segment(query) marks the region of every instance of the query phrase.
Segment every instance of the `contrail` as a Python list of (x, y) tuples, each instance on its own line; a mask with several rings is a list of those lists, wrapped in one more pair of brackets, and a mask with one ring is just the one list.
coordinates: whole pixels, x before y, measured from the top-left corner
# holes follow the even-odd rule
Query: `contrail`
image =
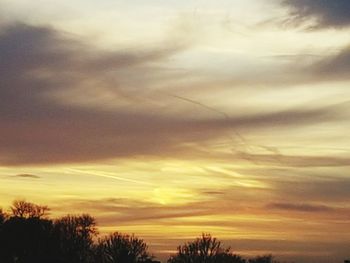
[[(177, 95), (163, 92), (164, 93), (169, 96), (194, 104), (213, 112), (214, 112), (223, 116), (225, 119), (230, 120), (230, 118), (228, 114), (224, 112), (212, 107), (198, 101)], [(235, 135), (239, 138), (242, 143), (246, 146), (248, 145), (246, 140), (245, 139), (238, 131), (234, 130)], [(229, 134), (230, 140), (234, 141), (234, 140)]]
[[(244, 148), (243, 152), (247, 152), (247, 151), (251, 150), (251, 147), (255, 147), (260, 148), (272, 153), (276, 154), (277, 157), (275, 159), (280, 162), (279, 154), (280, 156), (281, 154), (277, 148), (272, 146), (256, 145), (248, 143), (246, 139), (236, 130), (233, 130), (233, 131), (235, 135), (241, 142), (244, 146)], [(216, 113), (222, 115), (225, 119), (230, 120), (230, 116), (226, 113), (217, 109), (200, 102), (199, 101), (173, 94), (168, 93), (166, 92), (162, 92), (167, 95), (175, 98), (201, 107)], [(228, 137), (232, 143), (233, 147), (232, 151), (237, 153), (237, 151), (235, 148), (236, 144), (236, 140), (229, 134), (228, 133)], [(255, 160), (248, 160), (250, 161), (256, 164)]]
[(71, 168), (67, 168), (66, 170), (77, 173), (83, 174), (87, 174), (99, 177), (102, 177), (116, 180), (121, 181), (127, 182), (144, 185), (153, 185), (153, 184), (146, 182), (138, 180), (134, 180), (116, 176), (112, 173), (104, 172), (92, 171), (88, 171), (77, 169)]
[(205, 108), (211, 111), (218, 113), (222, 115), (226, 118), (229, 118), (229, 116), (224, 112), (218, 110), (212, 107), (202, 103), (195, 100), (180, 96), (172, 94), (168, 94), (168, 93), (166, 94), (172, 97), (177, 98), (181, 100), (188, 101), (186, 102), (192, 103)]

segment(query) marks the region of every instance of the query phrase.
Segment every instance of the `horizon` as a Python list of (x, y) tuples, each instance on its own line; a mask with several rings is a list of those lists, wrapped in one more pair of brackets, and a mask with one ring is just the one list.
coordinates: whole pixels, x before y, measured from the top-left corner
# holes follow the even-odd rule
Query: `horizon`
[(346, 135), (350, 127), (350, 1), (344, 0), (247, 0), (189, 1), (131, 0), (95, 0), (57, 1), (1, 0), (0, 6), (0, 208), (6, 208), (16, 199), (50, 206), (53, 217), (84, 212), (96, 217), (100, 232), (106, 234), (115, 231), (134, 234), (148, 242), (151, 252), (160, 258), (165, 257), (180, 244), (194, 239), (202, 233), (209, 233), (221, 240), (236, 253), (247, 256), (271, 254), (281, 261), (308, 263), (342, 262), (350, 256), (350, 137)]

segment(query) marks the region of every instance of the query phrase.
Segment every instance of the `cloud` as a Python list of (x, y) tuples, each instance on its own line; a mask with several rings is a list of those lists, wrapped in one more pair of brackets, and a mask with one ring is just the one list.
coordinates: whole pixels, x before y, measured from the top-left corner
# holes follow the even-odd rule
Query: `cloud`
[[(180, 83), (183, 72), (171, 66), (170, 59), (186, 47), (176, 44), (164, 43), (150, 47), (132, 48), (125, 50), (104, 50), (94, 46), (87, 41), (77, 40), (72, 36), (49, 27), (32, 26), (21, 23), (2, 26), (0, 36), (0, 99), (1, 136), (0, 141), (0, 163), (8, 165), (80, 162), (105, 159), (141, 156), (208, 156), (208, 150), (200, 151), (193, 145), (200, 145), (212, 140), (226, 137), (238, 129), (262, 129), (277, 126), (309, 125), (313, 123), (336, 120), (344, 115), (335, 107), (305, 108), (250, 114), (232, 117), (194, 99), (177, 96), (172, 96), (157, 90)], [(197, 111), (212, 112), (204, 117), (195, 117), (188, 115), (189, 109)], [(237, 144), (238, 138), (231, 143)]]
[(261, 154), (257, 154), (245, 152), (241, 152), (237, 151), (234, 156), (237, 159), (247, 160), (259, 164), (265, 164), (281, 166), (288, 167), (341, 167), (350, 166), (350, 158), (347, 156), (318, 156), (288, 155), (272, 153)]
[(307, 204), (303, 203), (298, 204), (292, 203), (272, 203), (267, 205), (267, 208), (277, 209), (284, 210), (296, 211), (303, 212), (329, 212), (333, 210), (333, 208), (328, 206), (322, 205)]
[(42, 177), (36, 175), (30, 174), (16, 174), (18, 175), (14, 175), (14, 177), (25, 178), (29, 178), (38, 179)]
[[(172, 148), (178, 140), (172, 136), (174, 128), (186, 129), (187, 124), (179, 125), (154, 112), (127, 110), (123, 104), (135, 103), (139, 94), (145, 92), (141, 82), (146, 86), (149, 77), (157, 78), (156, 73), (150, 73), (153, 64), (172, 55), (177, 46), (172, 49), (169, 45), (151, 50), (104, 51), (88, 45), (47, 27), (36, 27), (18, 23), (3, 28), (0, 37), (0, 70), (1, 74), (0, 93), (1, 127), (2, 131), (0, 152), (2, 156), (0, 162), (10, 164), (23, 163), (70, 162), (108, 158), (133, 154), (149, 154), (162, 152), (166, 143), (168, 149)], [(111, 97), (108, 102), (118, 109), (105, 109), (105, 97)], [(125, 91), (132, 84), (139, 87), (130, 91)], [(130, 78), (135, 82), (130, 84)]]
[(323, 78), (325, 77), (329, 79), (333, 79), (340, 80), (349, 79), (349, 75), (348, 73), (350, 69), (350, 47), (345, 47), (345, 48), (340, 51), (340, 52), (333, 56), (329, 56), (329, 57), (322, 60), (318, 63), (314, 65), (314, 74), (322, 77)]
[(289, 73), (291, 77), (288, 81), (291, 83), (294, 82), (295, 84), (310, 83), (335, 82), (333, 81), (347, 81), (350, 79), (348, 73), (350, 69), (350, 46), (343, 46), (339, 47), (335, 47), (326, 52), (324, 56), (316, 57), (312, 58), (310, 61), (301, 59), (299, 62), (296, 60), (290, 62), (290, 68), (286, 67), (285, 71)]
[[(257, 58), (254, 62), (248, 65), (242, 65), (242, 70), (232, 69), (226, 74), (219, 70), (212, 72), (213, 75), (217, 74), (221, 78), (215, 79), (207, 78), (205, 82), (191, 83), (178, 87), (177, 90), (184, 91), (199, 91), (203, 92), (211, 90), (214, 85), (219, 90), (234, 90), (241, 93), (243, 89), (247, 95), (249, 90), (252, 94), (256, 93), (258, 94), (265, 90), (275, 90), (279, 92), (282, 90), (288, 90), (292, 92), (293, 88), (305, 85), (309, 85), (308, 89), (317, 89), (316, 85), (331, 82), (349, 80), (349, 74), (347, 74), (349, 67), (349, 45), (343, 45), (332, 46), (322, 50), (320, 54), (298, 53), (299, 51), (294, 54), (286, 54), (267, 56)], [(232, 59), (231, 64), (235, 65), (236, 61)], [(254, 78), (250, 77), (254, 71)]]
[(14, 177), (27, 178), (32, 178), (37, 179), (41, 178), (40, 176), (32, 174), (17, 174), (13, 176), (16, 176)]
[(221, 191), (209, 190), (203, 190), (202, 193), (206, 195), (212, 196), (223, 195), (225, 194), (225, 191)]
[[(296, 181), (283, 181), (283, 179), (277, 180), (275, 182), (271, 182), (276, 190), (276, 196), (282, 196), (291, 200), (308, 200), (309, 202), (324, 203), (330, 204), (333, 203), (337, 203), (337, 205), (343, 205), (347, 206), (350, 199), (350, 194), (348, 190), (350, 186), (350, 180), (343, 178), (322, 179), (322, 177), (317, 179), (318, 174), (315, 170), (314, 174), (307, 178), (306, 182)], [(307, 175), (300, 173), (298, 173), (306, 177)]]
[(125, 198), (110, 198), (108, 199), (82, 200), (71, 200), (67, 203), (68, 207), (64, 208), (69, 210), (71, 207), (74, 211), (77, 209), (87, 211), (92, 211), (98, 214), (98, 219), (102, 225), (110, 225), (116, 222), (120, 225), (131, 225), (140, 222), (145, 222), (160, 221), (165, 219), (168, 220), (185, 217), (194, 217), (204, 215), (208, 215), (213, 213), (213, 207), (208, 207), (208, 204), (205, 205), (201, 202), (193, 202), (181, 205), (161, 205), (154, 203), (145, 201), (141, 201)]
[(350, 2), (347, 0), (334, 0), (330, 1), (326, 0), (284, 0), (283, 4), (289, 7), (291, 11), (290, 13), (293, 21), (299, 23), (303, 23), (308, 21), (313, 23), (313, 27), (318, 28), (341, 28), (350, 26)]
[[(306, 84), (314, 84), (338, 81), (349, 81), (350, 59), (350, 46), (348, 46), (333, 47), (329, 49), (321, 56), (313, 56), (306, 54), (279, 56), (275, 59), (286, 61), (286, 63), (280, 67), (272, 70), (274, 71), (266, 74), (258, 71), (258, 76), (249, 84), (261, 85), (263, 84), (273, 88), (279, 89), (284, 86), (288, 88), (299, 85)], [(243, 84), (246, 80), (242, 79), (241, 81)]]

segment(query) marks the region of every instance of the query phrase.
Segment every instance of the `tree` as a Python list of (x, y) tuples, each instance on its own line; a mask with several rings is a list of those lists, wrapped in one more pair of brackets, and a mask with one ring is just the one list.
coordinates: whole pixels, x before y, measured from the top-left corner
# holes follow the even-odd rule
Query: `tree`
[(104, 238), (99, 240), (96, 250), (97, 252), (96, 256), (101, 260), (101, 263), (130, 263), (153, 262), (151, 257), (147, 251), (147, 245), (143, 240), (138, 238), (133, 235), (124, 235), (120, 233), (116, 232)]
[(16, 200), (15, 202), (14, 200), (12, 207), (10, 208), (14, 217), (27, 218), (40, 218), (44, 217), (48, 214), (49, 208), (46, 206), (42, 206), (38, 205), (22, 200)]
[(0, 207), (0, 250), (1, 250), (3, 238), (3, 227), (5, 223), (7, 216)]
[(1, 227), (4, 223), (6, 219), (7, 215), (5, 214), (1, 208), (0, 209), (0, 230), (1, 228)]
[(60, 256), (61, 260), (59, 262), (79, 263), (83, 263), (92, 262), (93, 252), (94, 247), (93, 244), (93, 239), (98, 233), (96, 226), (96, 222), (94, 218), (86, 214), (79, 216), (73, 216), (69, 215), (56, 220), (54, 224), (55, 228), (55, 232), (59, 241), (59, 246)]
[(98, 233), (95, 219), (89, 215), (74, 216), (70, 215), (54, 220), (45, 217), (48, 210), (47, 206), (41, 206), (24, 201), (15, 201), (11, 208), (11, 213), (7, 215), (0, 210), (0, 263), (112, 263), (116, 262), (127, 263), (161, 263), (153, 260), (153, 257), (148, 254), (146, 243), (141, 239), (132, 236), (116, 233), (99, 240), (96, 244), (95, 239)]
[(53, 263), (52, 257), (54, 256), (55, 251), (53, 233), (53, 225), (51, 220), (43, 219), (35, 217), (26, 218), (24, 217), (11, 216), (6, 218), (1, 227), (0, 232), (0, 261), (6, 263), (11, 263), (15, 262), (24, 263), (29, 263), (33, 262), (38, 263)]
[(42, 218), (47, 210), (47, 208), (22, 201), (16, 201), (11, 209), (13, 213), (8, 216), (0, 212), (0, 263), (7, 263), (95, 263), (93, 260), (93, 251), (94, 247), (93, 240), (97, 232), (95, 219), (88, 215), (76, 216), (67, 216), (55, 221), (46, 218)]
[(273, 256), (271, 255), (265, 255), (261, 256), (257, 256), (254, 258), (249, 259), (248, 262), (249, 263), (278, 263), (273, 260)]
[[(131, 235), (127, 235), (116, 232), (96, 241), (96, 237), (98, 233), (95, 219), (89, 215), (85, 214), (78, 216), (67, 215), (54, 221), (46, 217), (48, 209), (46, 206), (41, 206), (24, 201), (14, 201), (11, 209), (11, 213), (7, 214), (0, 209), (0, 263), (7, 263), (161, 263), (153, 260), (153, 256), (149, 254), (147, 245), (143, 240)], [(229, 248), (225, 248), (220, 241), (208, 234), (202, 234), (202, 236), (177, 248), (177, 253), (169, 258), (168, 263), (277, 263), (271, 255), (257, 256), (246, 261), (240, 256), (232, 253)]]
[(178, 250), (177, 254), (171, 257), (168, 261), (168, 263), (242, 263), (246, 261), (240, 257), (230, 252), (230, 248), (223, 248), (221, 242), (216, 239), (209, 234), (202, 234), (202, 236), (193, 241), (178, 247), (177, 250)]

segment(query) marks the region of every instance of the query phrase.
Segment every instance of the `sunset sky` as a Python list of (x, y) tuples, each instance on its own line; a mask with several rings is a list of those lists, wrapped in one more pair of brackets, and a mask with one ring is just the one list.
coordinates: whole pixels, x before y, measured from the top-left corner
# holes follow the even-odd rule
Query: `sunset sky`
[(116, 231), (134, 233), (148, 242), (151, 251), (160, 258), (166, 258), (178, 245), (205, 232), (212, 233), (239, 254), (248, 255), (271, 253), (281, 260), (304, 262), (341, 262), (350, 255), (350, 11), (350, 0), (59, 0), (0, 0), (0, 207), (7, 208), (15, 198), (50, 206), (52, 215), (90, 213), (97, 218), (101, 234)]

